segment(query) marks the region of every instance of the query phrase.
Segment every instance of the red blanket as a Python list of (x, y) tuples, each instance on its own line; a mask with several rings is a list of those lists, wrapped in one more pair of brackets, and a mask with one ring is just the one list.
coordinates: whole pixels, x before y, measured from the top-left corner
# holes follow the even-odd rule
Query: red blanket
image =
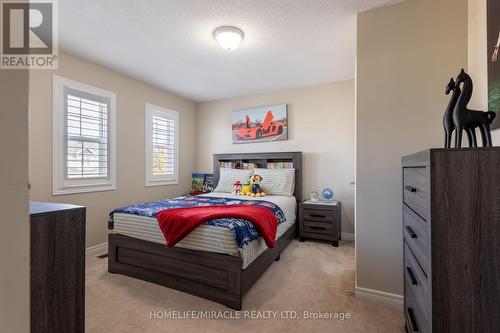
[(268, 209), (259, 206), (239, 205), (227, 205), (225, 206), (204, 206), (181, 208), (166, 209), (157, 213), (156, 217), (163, 234), (169, 247), (173, 246), (185, 237), (199, 225), (210, 220), (222, 218), (239, 218), (247, 220), (253, 223), (256, 228), (261, 234), (266, 243), (269, 248), (275, 247), (275, 240), (277, 231), (278, 221), (273, 212)]

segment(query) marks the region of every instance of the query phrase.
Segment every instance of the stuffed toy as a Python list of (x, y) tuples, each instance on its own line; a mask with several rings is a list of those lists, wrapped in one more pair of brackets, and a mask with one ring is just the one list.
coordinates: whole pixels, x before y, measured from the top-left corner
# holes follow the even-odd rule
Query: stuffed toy
[(239, 195), (241, 192), (242, 187), (242, 183), (238, 180), (236, 180), (233, 184), (233, 189), (231, 193), (234, 195)]
[(252, 184), (247, 180), (243, 181), (243, 182), (240, 195), (245, 196), (250, 196), (252, 193)]
[(267, 194), (261, 189), (260, 184), (263, 179), (262, 176), (258, 175), (253, 175), (250, 180), (251, 184), (252, 184), (251, 189), (251, 196), (254, 197), (259, 197), (264, 196)]

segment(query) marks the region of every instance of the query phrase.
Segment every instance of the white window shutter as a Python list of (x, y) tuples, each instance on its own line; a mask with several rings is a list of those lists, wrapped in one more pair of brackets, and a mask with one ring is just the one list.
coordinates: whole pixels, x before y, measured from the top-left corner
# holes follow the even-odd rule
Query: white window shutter
[(85, 93), (77, 90), (66, 88), (64, 96), (65, 102), (65, 126), (66, 130), (65, 137), (65, 179), (71, 179), (94, 178), (107, 178), (109, 167), (109, 128), (108, 124), (109, 120), (109, 99), (104, 99), (98, 96)]
[(53, 195), (111, 190), (116, 189), (116, 169), (115, 117), (116, 95), (112, 92), (54, 75), (53, 80), (53, 191)]
[(170, 110), (154, 105), (148, 103), (146, 106), (146, 115), (145, 119), (146, 125), (146, 186), (151, 186), (173, 184), (178, 184), (178, 112)]

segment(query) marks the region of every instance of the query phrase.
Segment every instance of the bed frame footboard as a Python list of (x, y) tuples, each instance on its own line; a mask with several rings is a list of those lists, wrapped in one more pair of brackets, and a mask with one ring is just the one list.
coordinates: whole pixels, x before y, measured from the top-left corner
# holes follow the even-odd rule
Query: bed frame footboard
[(108, 238), (109, 242), (108, 272), (120, 274), (161, 285), (220, 303), (236, 310), (241, 310), (243, 296), (273, 262), (279, 257), (281, 252), (295, 236), (295, 228), (292, 227), (279, 238), (275, 247), (264, 252), (243, 271), (242, 267), (243, 263), (242, 258), (221, 254), (173, 247), (169, 248), (164, 245), (137, 239), (119, 234), (109, 234)]

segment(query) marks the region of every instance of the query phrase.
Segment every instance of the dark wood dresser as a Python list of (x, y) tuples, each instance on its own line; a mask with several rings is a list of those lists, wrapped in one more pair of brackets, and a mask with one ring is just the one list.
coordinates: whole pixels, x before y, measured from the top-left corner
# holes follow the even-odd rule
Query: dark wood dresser
[(500, 332), (500, 148), (477, 148), (473, 149), (432, 149), (402, 158), (403, 188), (404, 281), (404, 309), (407, 332), (433, 332), (437, 333), (454, 332), (472, 333), (481, 332)]
[(341, 238), (341, 203), (338, 201), (314, 203), (304, 201), (299, 204), (299, 229), (300, 241), (304, 241), (305, 238), (309, 238), (323, 240), (331, 241), (333, 245), (337, 247), (338, 243)]
[(30, 202), (31, 244), (30, 256), (31, 260), (31, 332), (43, 333), (52, 332), (84, 333), (85, 265), (85, 207), (72, 205), (40, 202)]

